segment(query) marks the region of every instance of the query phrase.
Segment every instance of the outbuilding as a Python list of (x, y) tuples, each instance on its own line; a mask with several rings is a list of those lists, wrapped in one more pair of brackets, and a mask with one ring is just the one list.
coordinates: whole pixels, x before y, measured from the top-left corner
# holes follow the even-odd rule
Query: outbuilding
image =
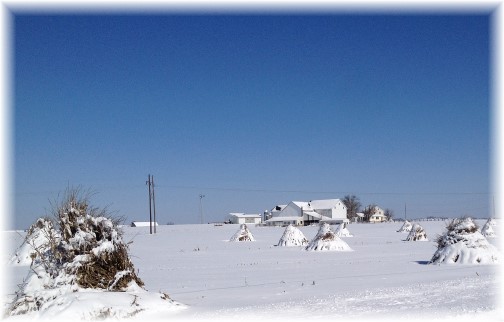
[(230, 213), (228, 216), (228, 221), (233, 224), (260, 224), (262, 221), (262, 216), (259, 214), (255, 214), (235, 213)]
[[(133, 221), (132, 223), (131, 221), (131, 227), (150, 227), (150, 222)], [(158, 224), (157, 222), (153, 222), (153, 226), (158, 226)]]

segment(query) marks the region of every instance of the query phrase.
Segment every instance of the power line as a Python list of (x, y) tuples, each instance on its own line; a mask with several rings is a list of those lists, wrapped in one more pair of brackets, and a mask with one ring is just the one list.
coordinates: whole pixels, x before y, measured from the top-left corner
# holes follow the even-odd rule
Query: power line
[(491, 192), (384, 192), (382, 191), (378, 192), (374, 192), (366, 191), (368, 192), (345, 191), (324, 191), (302, 190), (281, 190), (273, 189), (255, 188), (257, 189), (249, 188), (225, 187), (195, 186), (173, 185), (163, 185), (158, 187), (168, 188), (175, 189), (190, 189), (230, 191), (239, 192), (259, 192), (282, 193), (307, 193), (330, 194), (344, 194), (367, 195), (491, 195)]
[[(187, 189), (210, 190), (222, 191), (245, 192), (255, 192), (278, 193), (299, 193), (322, 194), (337, 194), (344, 195), (348, 194), (361, 195), (439, 195), (472, 195), (489, 196), (495, 193), (491, 192), (483, 192), (477, 191), (471, 192), (465, 191), (461, 192), (445, 191), (430, 192), (422, 191), (415, 192), (413, 191), (403, 191), (399, 192), (389, 191), (330, 191), (304, 190), (277, 189), (255, 188), (225, 187), (204, 186), (194, 185), (157, 185), (157, 187), (172, 189)], [(132, 190), (141, 186), (137, 185), (126, 185), (118, 186), (108, 185), (99, 187), (98, 188), (103, 191), (126, 190)], [(16, 192), (15, 195), (42, 194), (58, 193), (62, 191), (32, 191)]]

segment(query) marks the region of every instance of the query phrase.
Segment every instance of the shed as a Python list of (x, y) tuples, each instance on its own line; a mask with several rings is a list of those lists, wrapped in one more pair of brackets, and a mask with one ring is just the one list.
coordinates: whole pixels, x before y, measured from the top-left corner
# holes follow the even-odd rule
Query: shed
[(262, 221), (262, 216), (259, 214), (255, 214), (235, 213), (229, 213), (228, 218), (229, 221), (234, 224), (260, 224)]
[[(150, 227), (150, 222), (133, 221), (132, 223), (131, 221), (131, 227)], [(157, 222), (153, 222), (153, 225), (158, 226), (158, 224)]]

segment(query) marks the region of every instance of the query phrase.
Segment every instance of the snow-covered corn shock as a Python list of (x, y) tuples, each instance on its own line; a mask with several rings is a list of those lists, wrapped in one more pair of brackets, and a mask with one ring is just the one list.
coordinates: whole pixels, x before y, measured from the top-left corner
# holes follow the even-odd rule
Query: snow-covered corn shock
[(461, 264), (494, 264), (498, 263), (499, 254), (496, 248), (479, 232), (478, 227), (471, 218), (457, 219), (452, 220), (447, 226), (444, 234), (438, 237), (437, 241), (438, 249), (434, 254), (430, 262), (435, 264), (439, 264), (443, 263), (452, 264), (456, 263)]
[(494, 231), (493, 227), (496, 226), (495, 222), (491, 217), (484, 225), (481, 230), (482, 235), (488, 238), (491, 238), (496, 237), (495, 231)]
[(248, 228), (246, 224), (241, 224), (239, 229), (230, 239), (231, 242), (253, 241), (255, 241), (255, 239), (253, 235)]
[(399, 230), (396, 232), (408, 233), (410, 232), (412, 228), (412, 224), (407, 220), (405, 220), (403, 224)]
[(414, 223), (406, 239), (406, 241), (428, 241), (427, 235), (424, 229), (420, 224), (416, 223)]
[(348, 224), (346, 223), (340, 223), (334, 232), (336, 236), (341, 237), (353, 237), (348, 228)]
[(337, 236), (335, 234), (328, 223), (322, 223), (317, 234), (310, 242), (305, 249), (308, 251), (350, 251), (352, 250), (347, 243)]
[(295, 246), (304, 246), (308, 244), (308, 241), (303, 233), (296, 227), (291, 224), (286, 227), (286, 228), (284, 232), (277, 245), (278, 246), (284, 246), (288, 247)]
[(138, 276), (128, 253), (127, 244), (123, 242), (121, 233), (112, 219), (108, 217), (106, 211), (90, 207), (86, 198), (80, 199), (77, 192), (71, 191), (55, 211), (59, 232), (55, 232), (51, 220), (44, 218), (38, 219), (30, 229), (20, 250), (14, 255), (26, 264), (25, 244), (33, 246), (33, 250), (28, 252), (31, 259), (28, 273), (16, 292), (6, 311), (6, 316), (18, 316), (53, 319), (66, 318), (75, 318), (96, 319), (112, 317), (132, 317), (146, 310), (143, 306), (157, 306), (163, 311), (171, 311), (182, 306), (171, 300), (167, 294), (151, 294), (143, 288), (144, 284)]

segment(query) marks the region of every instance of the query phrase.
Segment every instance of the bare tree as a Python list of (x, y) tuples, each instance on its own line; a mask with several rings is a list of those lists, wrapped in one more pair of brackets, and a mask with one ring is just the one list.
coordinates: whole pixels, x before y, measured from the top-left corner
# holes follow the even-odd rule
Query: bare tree
[(353, 220), (357, 215), (355, 215), (359, 212), (361, 205), (359, 198), (354, 195), (346, 195), (342, 200), (345, 205), (347, 208), (347, 217), (349, 220)]
[(384, 211), (384, 215), (386, 216), (387, 220), (388, 221), (392, 220), (394, 216), (393, 210), (392, 210), (388, 208), (387, 207)]
[(378, 205), (374, 204), (370, 204), (365, 208), (363, 212), (364, 214), (364, 221), (370, 222), (369, 221), (370, 217), (374, 214), (375, 208)]

